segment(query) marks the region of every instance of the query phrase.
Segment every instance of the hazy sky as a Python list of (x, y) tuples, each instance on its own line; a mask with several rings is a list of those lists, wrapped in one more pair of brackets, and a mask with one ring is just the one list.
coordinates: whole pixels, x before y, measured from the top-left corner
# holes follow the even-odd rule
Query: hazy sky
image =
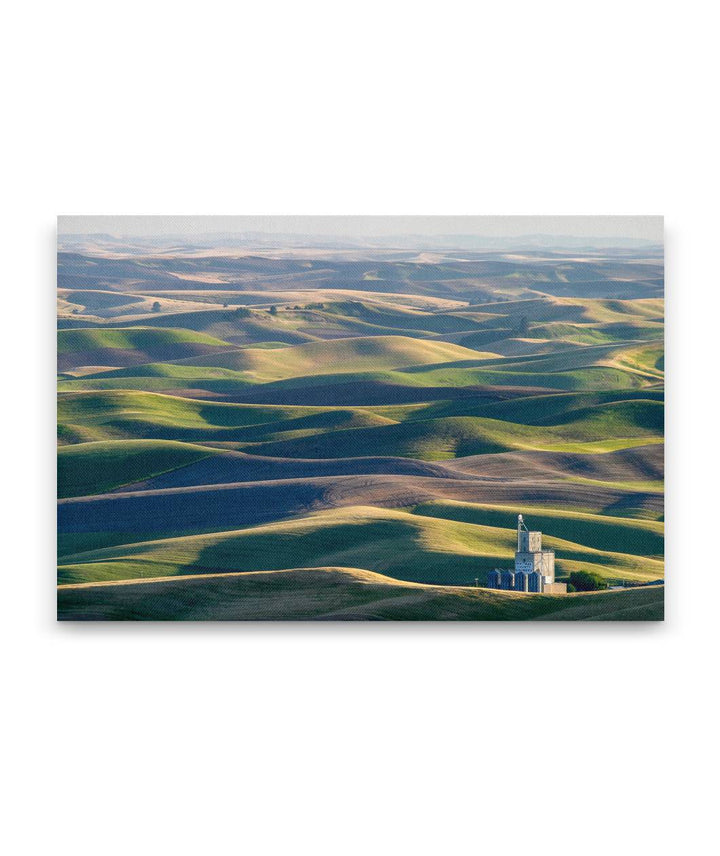
[(663, 241), (663, 218), (659, 216), (396, 216), (105, 216), (73, 216), (58, 217), (59, 235), (104, 233), (120, 236), (189, 235), (207, 233), (232, 233), (255, 232), (348, 237), (390, 236), (395, 234), (436, 235), (472, 235), (498, 237), (511, 237), (533, 234), (557, 235), (581, 237), (620, 237), (649, 240), (659, 243)]

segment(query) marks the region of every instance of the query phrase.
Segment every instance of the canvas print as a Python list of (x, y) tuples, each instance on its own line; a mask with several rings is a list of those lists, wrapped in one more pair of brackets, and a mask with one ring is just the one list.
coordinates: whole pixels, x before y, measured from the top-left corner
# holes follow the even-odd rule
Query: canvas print
[(68, 216), (57, 221), (58, 618), (62, 620), (182, 620), (651, 621), (663, 619), (664, 254), (662, 217), (95, 217)]

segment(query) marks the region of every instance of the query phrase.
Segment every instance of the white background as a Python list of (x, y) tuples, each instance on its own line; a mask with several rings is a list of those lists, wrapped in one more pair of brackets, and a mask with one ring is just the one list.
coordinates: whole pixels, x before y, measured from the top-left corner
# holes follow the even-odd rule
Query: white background
[[(718, 239), (717, 28), (708, 3), (569, 2), (145, 3), (17, 3), (4, 11), (2, 62), (4, 132), (2, 198), (3, 420), (3, 767), (6, 852), (14, 854), (305, 854), (408, 853), (572, 854), (709, 853), (713, 847), (717, 759), (717, 574), (707, 546), (717, 535), (717, 445)], [(668, 606), (665, 625), (601, 626), (59, 626), (54, 623), (54, 219), (56, 214), (384, 214), (666, 214), (668, 288)]]

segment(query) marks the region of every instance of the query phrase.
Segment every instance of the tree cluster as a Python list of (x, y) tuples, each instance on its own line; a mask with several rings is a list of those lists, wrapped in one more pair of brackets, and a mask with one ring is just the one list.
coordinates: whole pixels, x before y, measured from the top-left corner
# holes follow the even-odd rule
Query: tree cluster
[(574, 591), (593, 591), (607, 588), (607, 582), (597, 575), (589, 572), (581, 571), (571, 572), (569, 578), (568, 589), (570, 592), (570, 585)]

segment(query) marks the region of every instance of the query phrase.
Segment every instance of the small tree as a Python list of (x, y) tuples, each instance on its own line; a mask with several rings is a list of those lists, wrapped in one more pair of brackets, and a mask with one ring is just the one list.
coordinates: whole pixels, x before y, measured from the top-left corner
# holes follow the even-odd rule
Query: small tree
[(583, 571), (571, 572), (569, 579), (569, 584), (573, 586), (575, 591), (593, 591), (607, 588), (607, 583), (598, 575)]
[(271, 315), (276, 315), (277, 313), (277, 307), (273, 305), (268, 310)]
[(152, 306), (152, 311), (156, 313), (160, 312), (161, 310), (161, 305), (159, 301), (155, 301)]

